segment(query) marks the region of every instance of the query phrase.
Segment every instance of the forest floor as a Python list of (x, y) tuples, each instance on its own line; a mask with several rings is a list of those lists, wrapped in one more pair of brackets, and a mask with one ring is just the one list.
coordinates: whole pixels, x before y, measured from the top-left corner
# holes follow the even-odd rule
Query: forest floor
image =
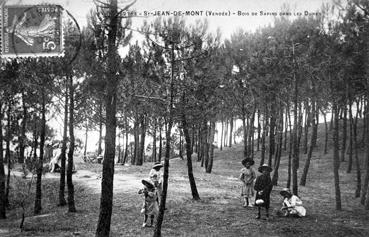
[[(222, 151), (216, 150), (212, 174), (205, 173), (199, 162), (194, 162), (194, 173), (201, 201), (192, 201), (187, 173), (186, 160), (174, 159), (170, 161), (170, 165), (168, 197), (162, 232), (163, 236), (335, 236), (369, 236), (369, 214), (354, 196), (356, 180), (356, 169), (349, 174), (346, 173), (347, 162), (341, 163), (340, 180), (343, 211), (335, 211), (335, 197), (332, 167), (332, 150), (325, 156), (320, 147), (313, 155), (306, 186), (299, 188), (299, 194), (307, 210), (307, 216), (303, 218), (284, 218), (276, 216), (275, 211), (280, 208), (282, 199), (278, 192), (286, 185), (287, 154), (283, 154), (280, 170), (278, 186), (274, 186), (271, 196), (271, 217), (268, 221), (255, 219), (257, 212), (257, 208), (243, 208), (240, 195), (240, 182), (238, 178), (243, 154), (241, 145), (237, 145), (231, 148), (226, 148)], [(46, 174), (43, 178), (43, 207), (42, 214), (38, 216), (32, 216), (34, 197), (34, 187), (25, 199), (28, 204), (24, 232), (20, 232), (19, 225), (21, 218), (21, 209), (15, 206), (7, 212), (8, 218), (0, 221), (0, 236), (94, 236), (98, 218), (100, 195), (102, 166), (98, 164), (76, 164), (78, 172), (73, 175), (75, 186), (76, 213), (67, 213), (67, 207), (57, 207), (59, 174)], [(136, 193), (141, 187), (141, 179), (147, 179), (152, 163), (146, 163), (142, 166), (116, 166), (114, 182), (114, 202), (111, 229), (111, 236), (152, 236), (153, 228), (141, 228), (143, 217), (140, 212), (143, 199)], [(28, 179), (14, 177), (12, 182), (14, 186), (10, 191), (10, 200), (18, 200), (22, 197), (16, 193)], [(300, 173), (303, 167), (306, 155), (301, 154)], [(256, 171), (260, 161), (258, 151), (254, 168)]]

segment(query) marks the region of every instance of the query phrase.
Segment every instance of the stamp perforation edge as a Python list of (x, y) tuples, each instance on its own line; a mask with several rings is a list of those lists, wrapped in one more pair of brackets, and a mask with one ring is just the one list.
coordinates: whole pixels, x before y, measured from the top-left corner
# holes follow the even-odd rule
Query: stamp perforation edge
[[(63, 26), (63, 22), (65, 15), (65, 9), (59, 4), (53, 4), (43, 3), (31, 5), (29, 4), (14, 4), (6, 5), (4, 1), (0, 6), (0, 58), (26, 58), (30, 57), (34, 58), (39, 57), (64, 57), (65, 55), (65, 51), (64, 44), (65, 38)], [(5, 8), (16, 8), (18, 7), (30, 9), (36, 7), (41, 7), (58, 7), (60, 11), (59, 19), (60, 19), (59, 23), (60, 31), (60, 51), (51, 53), (44, 53), (40, 52), (36, 53), (4, 53), (3, 50), (3, 39), (4, 33), (3, 20), (4, 16), (3, 12)]]

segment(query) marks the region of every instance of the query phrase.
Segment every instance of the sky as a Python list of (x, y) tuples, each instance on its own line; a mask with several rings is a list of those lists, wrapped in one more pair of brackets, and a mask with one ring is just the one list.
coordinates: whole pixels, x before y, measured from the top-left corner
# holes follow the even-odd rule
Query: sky
[[(218, 27), (222, 34), (223, 39), (228, 38), (238, 29), (242, 29), (246, 31), (254, 31), (273, 22), (273, 16), (264, 15), (268, 13), (279, 14), (283, 12), (287, 12), (291, 14), (292, 19), (297, 13), (305, 14), (305, 12), (312, 13), (318, 13), (323, 3), (331, 3), (335, 0), (237, 0), (142, 0), (137, 0), (132, 8), (139, 16), (133, 18), (132, 28), (140, 28), (144, 19), (149, 21), (155, 18), (153, 14), (157, 12), (168, 11), (172, 14), (180, 12), (193, 11), (201, 12), (201, 16), (188, 16), (186, 20), (190, 23), (199, 18), (207, 18), (209, 25), (209, 31), (215, 32)], [(81, 27), (86, 26), (87, 22), (87, 15), (91, 9), (95, 9), (95, 3), (99, 1), (107, 2), (104, 0), (81, 0), (77, 1), (69, 0), (7, 0), (5, 5), (23, 5), (46, 4), (59, 4), (73, 16)], [(88, 150), (95, 150), (98, 137), (98, 132), (90, 132), (89, 136), (90, 144)], [(62, 118), (54, 122), (57, 133), (62, 134)], [(121, 9), (133, 0), (118, 0), (118, 5)], [(228, 16), (209, 16), (210, 11), (218, 13), (226, 13), (231, 14)], [(76, 131), (76, 136), (83, 140), (84, 138), (83, 131)], [(152, 15), (144, 16), (145, 11)], [(218, 128), (218, 140), (220, 135), (220, 128)], [(238, 15), (239, 11), (242, 12), (243, 16)]]

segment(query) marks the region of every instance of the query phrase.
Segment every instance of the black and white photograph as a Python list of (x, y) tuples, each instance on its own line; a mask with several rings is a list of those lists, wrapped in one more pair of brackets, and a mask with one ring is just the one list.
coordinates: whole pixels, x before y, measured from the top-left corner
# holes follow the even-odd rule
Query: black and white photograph
[(0, 237), (7, 237), (142, 237), (293, 237), (367, 237), (369, 233), (369, 0), (363, 0), (126, 0), (0, 0)]

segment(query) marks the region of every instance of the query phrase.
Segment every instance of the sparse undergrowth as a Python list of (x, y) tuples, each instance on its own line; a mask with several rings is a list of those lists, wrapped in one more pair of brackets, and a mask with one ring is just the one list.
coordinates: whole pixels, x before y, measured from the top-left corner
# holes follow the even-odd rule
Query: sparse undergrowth
[[(242, 146), (238, 146), (216, 152), (213, 174), (206, 174), (198, 162), (194, 162), (194, 171), (201, 199), (199, 202), (192, 201), (187, 176), (186, 161), (178, 159), (171, 160), (168, 203), (168, 207), (163, 228), (163, 236), (336, 236), (369, 236), (369, 229), (367, 222), (369, 215), (354, 197), (355, 177), (355, 170), (350, 174), (344, 173), (346, 163), (342, 163), (340, 176), (343, 205), (343, 211), (337, 212), (334, 208), (334, 191), (332, 173), (332, 158), (330, 154), (323, 156), (319, 150), (314, 153), (306, 187), (300, 187), (300, 195), (309, 214), (306, 218), (281, 218), (276, 216), (274, 212), (280, 207), (281, 199), (278, 192), (286, 185), (286, 177), (287, 157), (283, 155), (280, 172), (279, 186), (274, 187), (271, 198), (272, 202), (273, 214), (269, 221), (255, 219), (257, 208), (242, 208), (241, 203), (238, 176), (241, 168)], [(76, 164), (79, 170), (74, 177), (76, 184), (76, 201), (77, 213), (67, 213), (67, 207), (56, 207), (58, 192), (58, 174), (43, 176), (43, 205), (42, 216), (32, 216), (33, 206), (33, 201), (30, 202), (25, 223), (25, 231), (21, 234), (18, 228), (20, 220), (19, 209), (8, 210), (8, 219), (0, 221), (0, 236), (94, 236), (98, 216), (101, 180), (101, 164)], [(154, 228), (141, 228), (142, 218), (140, 214), (141, 200), (137, 192), (140, 187), (140, 180), (147, 177), (151, 164), (147, 163), (141, 167), (131, 166), (116, 166), (114, 192), (114, 202), (112, 222), (112, 236), (151, 236)], [(306, 156), (301, 155), (301, 165)], [(29, 197), (33, 200), (33, 192)], [(82, 172), (89, 169), (89, 173)], [(15, 196), (10, 197), (16, 200)]]

